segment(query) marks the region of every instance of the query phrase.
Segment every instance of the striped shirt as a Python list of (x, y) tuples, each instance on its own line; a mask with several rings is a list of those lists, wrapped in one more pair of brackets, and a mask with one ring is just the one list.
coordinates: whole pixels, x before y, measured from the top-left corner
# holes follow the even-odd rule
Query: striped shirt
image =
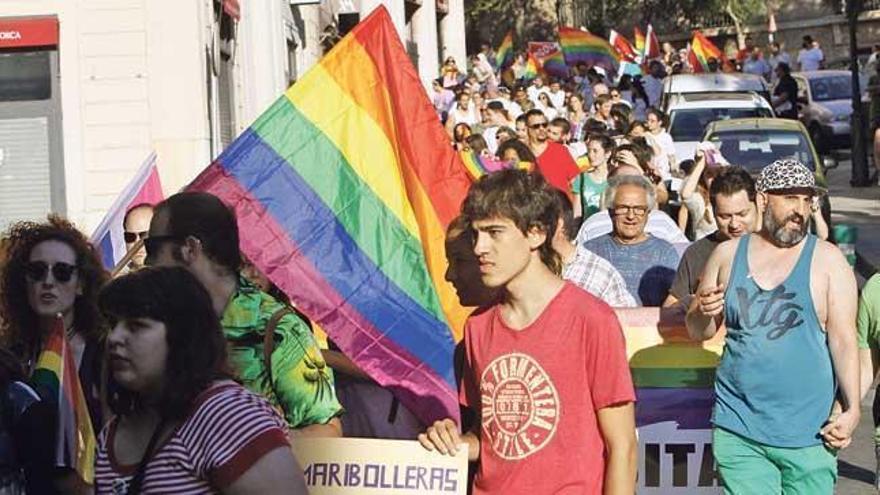
[[(167, 441), (159, 447), (148, 463), (141, 488), (141, 494), (195, 494), (216, 493), (236, 480), (268, 452), (287, 445), (287, 424), (266, 401), (233, 382), (223, 381), (215, 384), (198, 397), (191, 413), (174, 431)], [(114, 443), (118, 418), (114, 418), (105, 426), (100, 435), (95, 471), (95, 493), (100, 494), (126, 494), (138, 465), (121, 465), (114, 455)]]

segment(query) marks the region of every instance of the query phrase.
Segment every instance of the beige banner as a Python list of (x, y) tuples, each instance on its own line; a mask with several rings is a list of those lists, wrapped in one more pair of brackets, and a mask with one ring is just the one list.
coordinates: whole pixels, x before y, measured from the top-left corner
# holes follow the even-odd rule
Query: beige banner
[(294, 452), (303, 470), (310, 495), (367, 495), (371, 494), (394, 495), (464, 495), (467, 491), (467, 454), (464, 448), (454, 457), (427, 451), (416, 441), (383, 440), (354, 438), (297, 438), (294, 442)]

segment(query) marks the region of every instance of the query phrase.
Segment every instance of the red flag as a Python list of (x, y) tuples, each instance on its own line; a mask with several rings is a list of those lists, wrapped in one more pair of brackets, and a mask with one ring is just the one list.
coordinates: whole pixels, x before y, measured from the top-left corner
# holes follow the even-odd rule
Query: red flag
[(632, 62), (638, 58), (638, 54), (635, 48), (626, 38), (616, 31), (612, 29), (610, 30), (609, 41), (616, 51), (620, 56), (621, 60)]
[(656, 35), (650, 22), (647, 27), (646, 41), (645, 52), (645, 58), (648, 59), (659, 57), (661, 56), (660, 45)]

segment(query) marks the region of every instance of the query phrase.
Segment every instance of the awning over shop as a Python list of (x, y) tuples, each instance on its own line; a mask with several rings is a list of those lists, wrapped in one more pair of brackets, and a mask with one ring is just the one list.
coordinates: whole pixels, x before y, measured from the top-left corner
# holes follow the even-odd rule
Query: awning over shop
[(38, 47), (43, 46), (54, 46), (58, 44), (59, 38), (59, 26), (57, 18), (53, 16), (46, 16), (42, 17), (18, 17), (0, 18), (0, 48)]

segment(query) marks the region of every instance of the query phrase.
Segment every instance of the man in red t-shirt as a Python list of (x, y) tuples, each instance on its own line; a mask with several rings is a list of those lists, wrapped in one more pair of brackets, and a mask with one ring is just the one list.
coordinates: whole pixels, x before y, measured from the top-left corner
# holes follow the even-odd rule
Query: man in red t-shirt
[(536, 159), (537, 168), (549, 183), (562, 191), (569, 192), (571, 182), (580, 172), (576, 163), (566, 147), (549, 139), (548, 131), (549, 121), (541, 110), (534, 109), (526, 112), (526, 121), (528, 140), (528, 144)]
[(478, 417), (472, 429), (461, 435), (453, 419), (439, 420), (418, 437), (425, 449), (453, 454), (465, 443), (470, 459), (480, 461), (472, 492), (476, 495), (552, 493), (559, 494), (635, 493), (637, 446), (633, 405), (635, 398), (620, 325), (611, 307), (573, 284), (563, 281), (558, 275), (560, 260), (551, 244), (560, 210), (552, 189), (540, 174), (508, 169), (485, 176), (472, 186), (463, 207), (463, 214), (471, 223), (475, 237), (474, 251), (478, 259), (483, 284), (499, 291), (498, 302), (475, 312), (466, 323), (464, 342), (465, 356), (460, 388), (460, 401)]

